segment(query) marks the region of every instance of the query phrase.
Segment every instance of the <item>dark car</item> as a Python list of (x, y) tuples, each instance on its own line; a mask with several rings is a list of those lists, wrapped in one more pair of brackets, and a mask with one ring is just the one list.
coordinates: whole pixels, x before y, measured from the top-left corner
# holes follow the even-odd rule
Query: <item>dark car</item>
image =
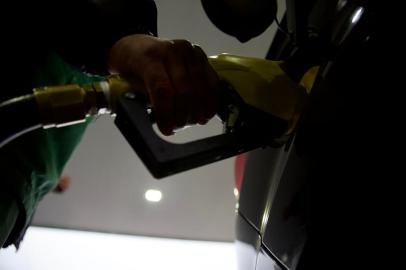
[(394, 91), (397, 87), (393, 77), (388, 78), (389, 51), (383, 49), (390, 43), (385, 33), (382, 5), (374, 1), (337, 0), (331, 1), (304, 1), (286, 0), (287, 10), (268, 53), (268, 59), (285, 61), (285, 70), (297, 83), (310, 67), (319, 66), (318, 75), (309, 96), (309, 103), (291, 139), (283, 147), (261, 149), (250, 152), (247, 156), (240, 195), (237, 223), (237, 241), (239, 270), (289, 269), (365, 269), (366, 262), (371, 262), (378, 258), (372, 250), (380, 252), (375, 242), (379, 230), (369, 231), (376, 226), (380, 213), (377, 209), (376, 187), (383, 187), (380, 180), (389, 178), (393, 156), (387, 153), (396, 147), (396, 142), (387, 139), (394, 119), (388, 111), (388, 102), (395, 101)]

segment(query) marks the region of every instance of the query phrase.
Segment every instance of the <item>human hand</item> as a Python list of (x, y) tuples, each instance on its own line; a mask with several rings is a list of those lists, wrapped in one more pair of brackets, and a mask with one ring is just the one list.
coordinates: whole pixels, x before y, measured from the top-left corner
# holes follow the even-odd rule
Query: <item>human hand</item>
[(217, 100), (218, 78), (216, 73), (210, 65), (205, 54), (201, 48), (185, 40), (165, 40), (146, 35), (136, 34), (120, 39), (113, 47), (110, 54), (109, 67), (110, 72), (119, 74), (127, 79), (134, 85), (135, 91), (144, 93), (149, 99), (153, 108), (158, 127), (164, 135), (171, 135), (177, 129), (190, 124), (204, 124), (215, 115), (217, 107)]
[(63, 193), (70, 187), (71, 183), (71, 178), (69, 176), (65, 175), (64, 175), (59, 178), (59, 181), (57, 185), (54, 189), (53, 191), (56, 193)]

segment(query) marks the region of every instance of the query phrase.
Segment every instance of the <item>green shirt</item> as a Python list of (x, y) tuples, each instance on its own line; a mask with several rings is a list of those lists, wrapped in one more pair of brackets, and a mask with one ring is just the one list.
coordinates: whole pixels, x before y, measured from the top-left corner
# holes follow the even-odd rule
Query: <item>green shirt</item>
[[(23, 236), (26, 229), (30, 223), (36, 208), (41, 199), (49, 192), (54, 189), (62, 172), (72, 153), (82, 137), (90, 120), (89, 118), (85, 123), (59, 128), (45, 129), (39, 129), (23, 135), (0, 149), (0, 167), (2, 174), (0, 182), (0, 193), (10, 195), (16, 199), (19, 211), (17, 220), (7, 241), (5, 246), (14, 243), (17, 247)], [(50, 53), (44, 66), (39, 70), (35, 77), (35, 84), (37, 87), (44, 86), (57, 85), (73, 83), (83, 84), (92, 82), (101, 78), (99, 77), (85, 74), (72, 67), (66, 63), (56, 54)], [(0, 226), (7, 226), (2, 220), (0, 220)], [(5, 210), (0, 207), (0, 211)], [(0, 231), (4, 231), (4, 227)]]

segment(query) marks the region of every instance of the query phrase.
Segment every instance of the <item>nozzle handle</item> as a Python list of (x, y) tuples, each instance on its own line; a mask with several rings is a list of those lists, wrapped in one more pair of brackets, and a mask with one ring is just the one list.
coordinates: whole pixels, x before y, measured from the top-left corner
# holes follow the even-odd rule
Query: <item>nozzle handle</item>
[(147, 108), (147, 102), (143, 96), (132, 93), (124, 93), (118, 100), (115, 124), (150, 172), (156, 178), (161, 178), (185, 171), (211, 163), (263, 146), (269, 145), (270, 140), (269, 133), (250, 127), (246, 129), (239, 129), (238, 132), (231, 132), (181, 144), (177, 144), (168, 142), (159, 137), (153, 129)]

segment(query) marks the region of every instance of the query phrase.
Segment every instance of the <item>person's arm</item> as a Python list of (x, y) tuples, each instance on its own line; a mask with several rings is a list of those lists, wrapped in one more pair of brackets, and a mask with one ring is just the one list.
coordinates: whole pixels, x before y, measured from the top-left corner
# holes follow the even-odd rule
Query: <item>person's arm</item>
[(15, 198), (4, 192), (0, 192), (0, 245), (0, 249), (8, 242), (8, 238), (12, 231), (17, 220), (19, 213), (19, 209)]
[(40, 86), (37, 81), (38, 74), (43, 68), (51, 52), (60, 54), (64, 61), (81, 70), (96, 74), (103, 75), (107, 74), (107, 61), (110, 49), (114, 43), (124, 36), (139, 33), (157, 35), (157, 11), (154, 0), (37, 0), (35, 1), (6, 1), (2, 7), (3, 11), (11, 16), (0, 17), (0, 30), (2, 34), (2, 42), (0, 46), (3, 52), (1, 65), (2, 69), (2, 89), (0, 89), (0, 101), (30, 93), (32, 88)]
[[(84, 66), (88, 71), (106, 74), (110, 72), (122, 74), (132, 81), (139, 81), (134, 90), (140, 90), (148, 96), (154, 109), (158, 126), (165, 135), (172, 134), (176, 128), (180, 128), (187, 124), (205, 123), (215, 114), (217, 98), (215, 92), (217, 85), (217, 76), (209, 64), (206, 56), (201, 49), (184, 40), (173, 41), (152, 37), (157, 35), (157, 12), (155, 4), (152, 0), (102, 0), (96, 1), (70, 0), (68, 10), (64, 8), (63, 17), (73, 19), (72, 23), (62, 24), (66, 30), (59, 33), (56, 46), (63, 57), (77, 66)], [(76, 14), (70, 18), (68, 14)]]
[[(30, 1), (20, 13), (16, 2), (12, 2), (9, 8), (18, 16), (12, 17), (16, 22), (25, 18), (26, 25), (16, 25), (11, 32), (5, 32), (6, 60), (3, 64), (7, 67), (7, 73), (2, 75), (11, 81), (2, 98), (13, 97), (28, 93), (31, 87), (71, 83), (88, 83), (93, 79), (75, 69), (71, 65), (102, 74), (110, 72), (119, 73), (135, 83), (134, 89), (147, 94), (154, 108), (159, 128), (165, 134), (171, 134), (176, 127), (181, 127), (187, 123), (205, 123), (215, 113), (217, 98), (217, 75), (208, 63), (207, 58), (201, 49), (184, 40), (171, 41), (150, 36), (150, 32), (156, 35), (156, 10), (153, 2), (146, 0), (130, 1), (110, 0), (102, 3), (114, 3), (113, 7), (104, 9), (97, 5), (102, 1), (70, 0), (65, 2), (49, 0)], [(1, 188), (8, 191), (13, 190), (20, 209), (10, 242), (17, 246), (35, 211), (37, 204), (47, 192), (53, 189), (68, 159), (83, 134), (85, 126), (79, 125), (57, 129), (39, 130), (28, 134), (2, 148), (0, 154), (2, 170), (10, 173), (0, 179)], [(115, 6), (119, 3), (131, 3), (122, 13), (118, 12), (125, 6)], [(0, 220), (0, 227), (6, 229), (12, 227)], [(4, 188), (7, 183), (11, 183), (12, 188)]]
[(54, 19), (60, 30), (50, 35), (53, 44), (64, 59), (70, 63), (93, 73), (104, 74), (108, 73), (107, 67), (110, 50), (118, 40), (128, 35), (137, 34), (144, 34), (157, 36), (157, 12), (154, 0), (71, 0), (63, 4), (58, 1), (54, 1), (50, 4), (51, 10), (54, 10)]

